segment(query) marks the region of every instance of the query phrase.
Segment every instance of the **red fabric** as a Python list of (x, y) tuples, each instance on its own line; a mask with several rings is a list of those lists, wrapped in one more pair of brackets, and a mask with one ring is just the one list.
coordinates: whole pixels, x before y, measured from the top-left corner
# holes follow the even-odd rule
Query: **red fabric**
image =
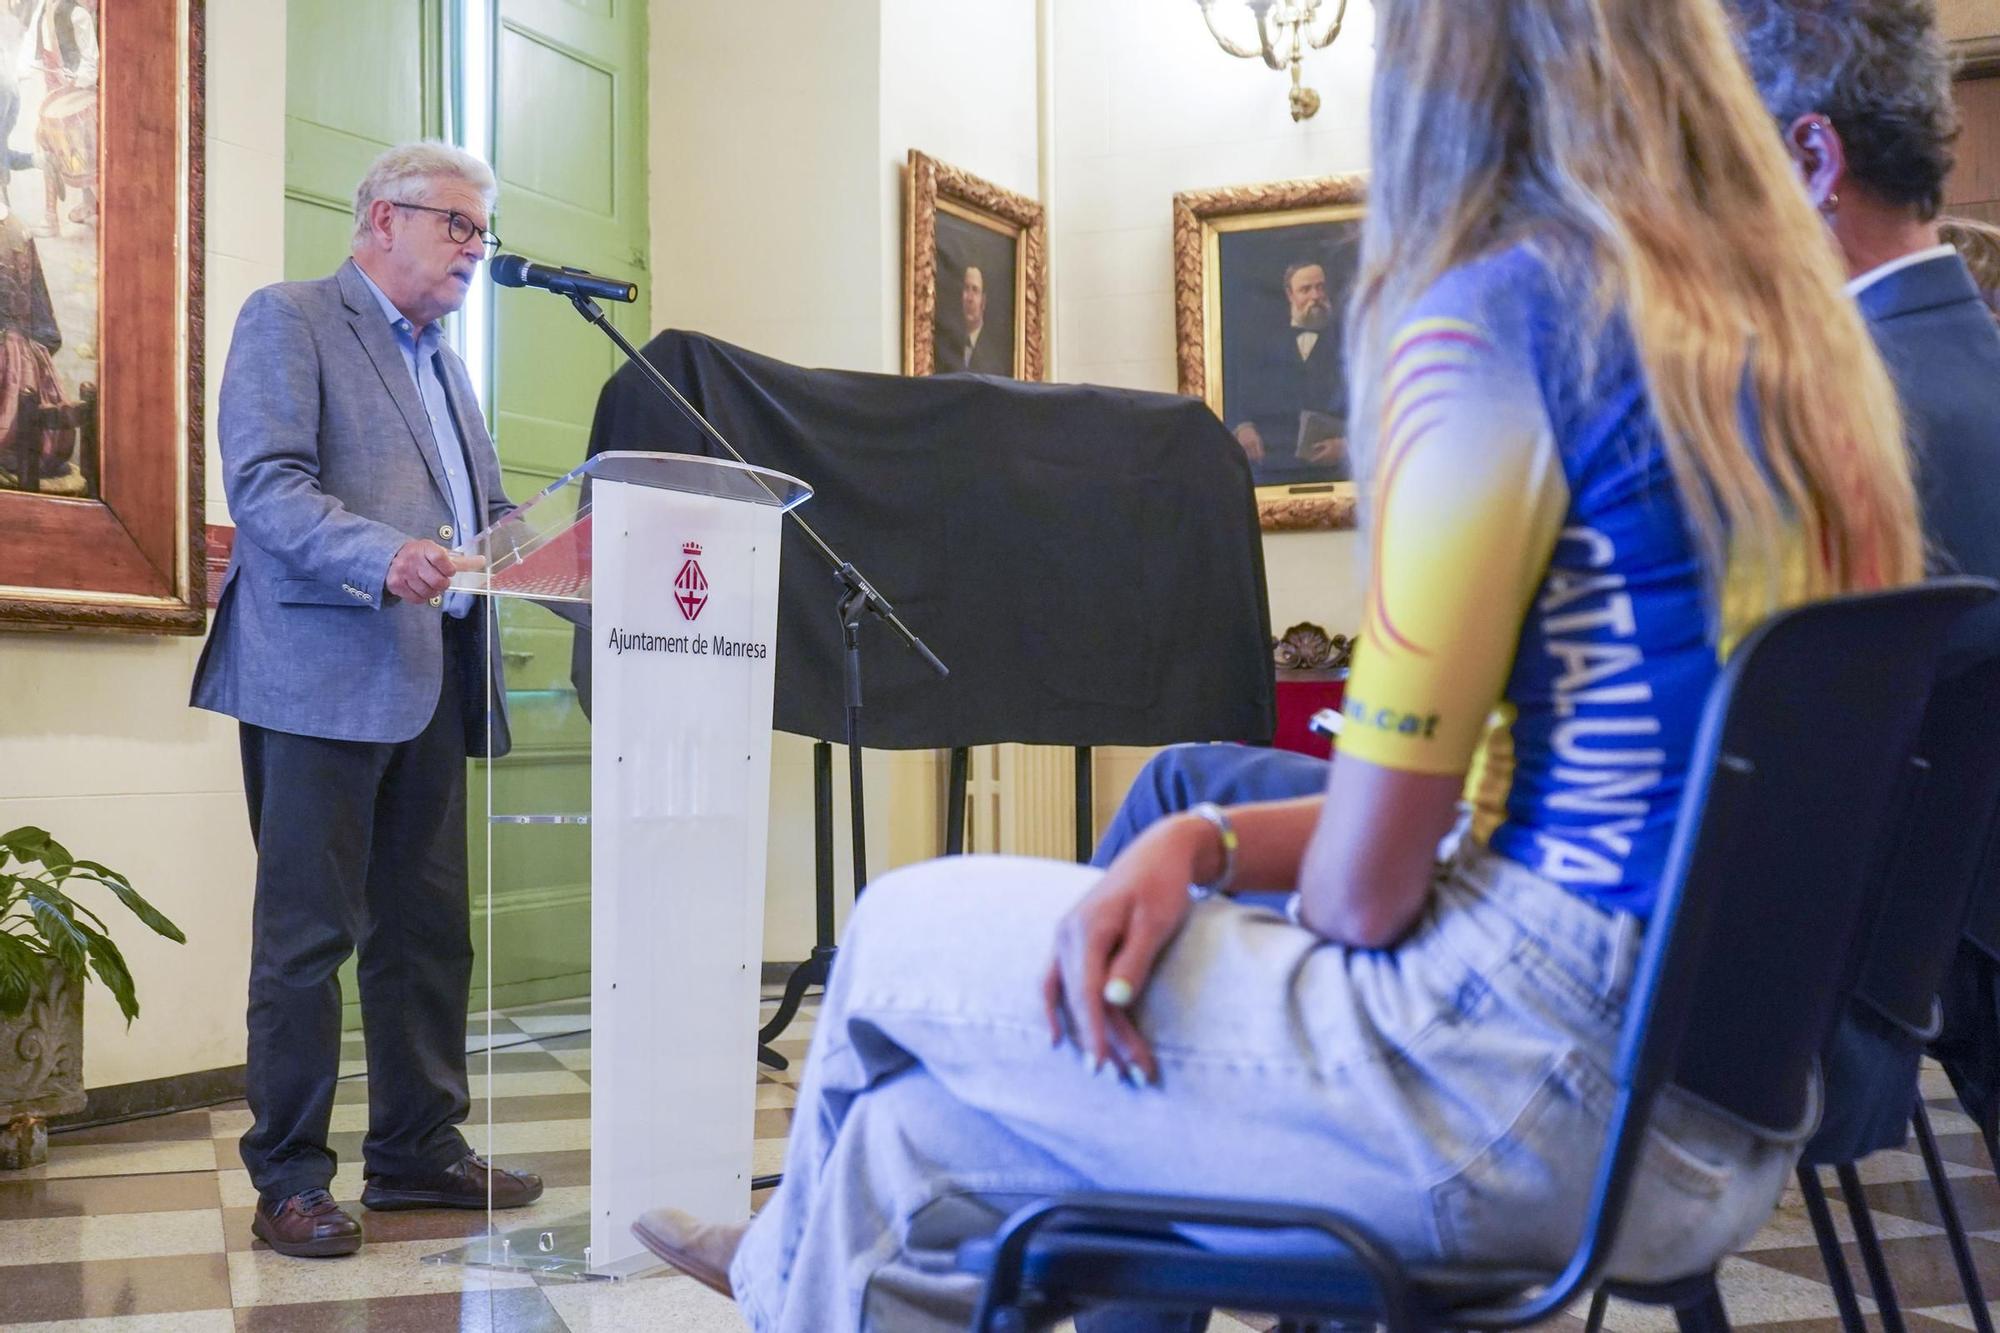
[[(43, 410), (53, 410), (64, 406), (63, 392), (48, 349), (24, 335), (15, 327), (0, 328), (0, 441), (8, 452), (14, 452), (26, 442), (20, 439), (20, 395), (23, 390), (33, 390)], [(43, 471), (48, 474), (60, 469), (75, 449), (77, 432), (73, 427), (39, 431)]]
[(1345, 673), (1279, 671), (1277, 682), (1277, 724), (1273, 743), (1274, 747), (1328, 759), (1332, 751), (1332, 739), (1309, 732), (1308, 722), (1313, 713), (1323, 708), (1339, 709), (1344, 696)]
[(514, 563), (495, 572), (489, 580), (493, 591), (526, 595), (571, 596), (588, 593), (591, 579), (591, 515), (561, 531)]

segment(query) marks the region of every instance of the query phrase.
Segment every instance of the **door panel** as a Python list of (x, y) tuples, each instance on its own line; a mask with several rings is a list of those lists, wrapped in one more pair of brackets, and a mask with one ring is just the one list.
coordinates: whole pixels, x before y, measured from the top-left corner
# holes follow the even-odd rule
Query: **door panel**
[[(351, 252), (354, 191), (371, 160), (394, 143), (440, 135), (444, 124), (442, 66), (443, 0), (287, 0), (285, 251), (284, 270), (287, 280), (309, 280), (329, 276)], [(361, 1023), (354, 964), (351, 960), (341, 971), (344, 1025), (351, 1030)]]
[[(296, 280), (326, 276), (350, 253), (353, 189), (373, 157), (395, 143), (443, 136), (447, 126), (445, 95), (455, 63), (446, 48), (447, 4), (489, 4), (494, 10), (494, 165), (502, 187), (496, 226), (511, 248), (542, 262), (566, 263), (637, 279), (644, 275), (647, 238), (644, 5), (623, 0), (288, 0), (286, 277)], [(495, 985), (475, 989), (473, 1009), (583, 994), (588, 991), (589, 869), (587, 826), (486, 826), (487, 766), (474, 762), (469, 773), (468, 833), (476, 947), (484, 957), (490, 933)], [(581, 461), (598, 390), (617, 364), (615, 350), (561, 299), (543, 293), (501, 291), (495, 299), (495, 401), (487, 403), (509, 495), (523, 501)], [(496, 810), (571, 813), (589, 809), (588, 731), (569, 685), (570, 631), (544, 611), (510, 603), (501, 609), (516, 751), (491, 774)], [(638, 309), (619, 309), (613, 318), (637, 342), (649, 334)], [(348, 1026), (359, 1024), (352, 965), (342, 975)], [(489, 837), (493, 875), (488, 893)]]
[(1963, 128), (1955, 147), (1956, 165), (1946, 187), (1945, 213), (2000, 224), (2000, 76), (1962, 79), (1953, 87)]
[[(508, 145), (507, 170), (511, 208), (523, 208), (522, 192), (532, 192), (543, 205), (563, 206), (614, 221), (615, 74), (572, 52), (561, 50), (510, 24), (500, 32), (498, 76), (502, 89), (534, 88), (534, 100), (514, 95), (504, 98), (498, 110), (499, 139)], [(536, 124), (552, 107), (561, 108), (561, 115)], [(552, 121), (561, 133), (548, 133)]]
[[(535, 260), (637, 279), (644, 274), (648, 230), (644, 145), (645, 7), (622, 0), (498, 0), (494, 26), (494, 165), (502, 187), (498, 223), (508, 249)], [(599, 390), (619, 362), (616, 350), (563, 299), (544, 292), (499, 290), (494, 298), (494, 417), (496, 441), (510, 495), (523, 501), (582, 461)], [(496, 1000), (507, 1004), (589, 993), (588, 827), (540, 826), (493, 834), (493, 950), (501, 978)], [(536, 607), (503, 606), (515, 753), (495, 767), (496, 802), (505, 809), (588, 810), (589, 734), (569, 685), (571, 632)], [(612, 318), (629, 337), (642, 342), (649, 332), (635, 309), (619, 307)], [(474, 782), (483, 782), (483, 765), (474, 764)]]
[(349, 254), (354, 189), (372, 158), (395, 143), (440, 135), (444, 124), (442, 65), (443, 0), (287, 0), (286, 234), (285, 273), (293, 281), (330, 274)]

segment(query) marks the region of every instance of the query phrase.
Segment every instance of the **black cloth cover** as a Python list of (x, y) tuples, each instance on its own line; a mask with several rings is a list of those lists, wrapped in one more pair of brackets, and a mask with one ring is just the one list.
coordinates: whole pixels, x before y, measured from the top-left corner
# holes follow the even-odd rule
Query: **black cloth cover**
[[(1192, 398), (1094, 387), (1038, 385), (964, 373), (922, 378), (800, 368), (700, 335), (667, 330), (643, 352), (750, 462), (795, 475), (816, 490), (799, 512), (841, 556), (851, 561), (952, 671), (941, 679), (872, 617), (862, 632), (863, 744), (876, 749), (934, 748), (1002, 742), (1072, 745), (1152, 745), (1195, 740), (1269, 741), (1274, 727), (1274, 685), (1261, 539), (1246, 456), (1207, 408)], [(837, 742), (844, 735), (839, 583), (804, 536), (787, 523), (777, 641), (775, 723), (782, 730)], [(725, 457), (629, 364), (612, 376), (600, 395), (588, 450), (655, 450)]]

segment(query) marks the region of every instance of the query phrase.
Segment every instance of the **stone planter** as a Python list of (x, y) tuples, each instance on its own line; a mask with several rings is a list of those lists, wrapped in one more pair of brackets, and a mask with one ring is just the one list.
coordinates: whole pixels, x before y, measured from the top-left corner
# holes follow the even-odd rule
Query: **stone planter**
[(82, 1110), (86, 1102), (82, 1070), (83, 986), (56, 967), (20, 1016), (0, 1019), (0, 1170), (21, 1169), (47, 1161), (47, 1118)]

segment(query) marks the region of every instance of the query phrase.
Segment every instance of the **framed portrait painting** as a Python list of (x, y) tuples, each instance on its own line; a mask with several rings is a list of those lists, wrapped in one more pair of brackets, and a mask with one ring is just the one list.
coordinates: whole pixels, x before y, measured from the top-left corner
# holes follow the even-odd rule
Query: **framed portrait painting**
[(1041, 204), (911, 150), (906, 173), (904, 271), (904, 370), (906, 374), (983, 373), (1024, 380), (1040, 380), (1044, 373), (1043, 321), (1047, 295), (1046, 222)]
[(121, 630), (198, 635), (204, 626), (202, 367), (203, 0), (0, 0), (0, 69), (13, 75), (13, 89), (0, 88), (0, 628)]
[(1342, 322), (1357, 273), (1365, 181), (1359, 175), (1182, 193), (1174, 197), (1175, 289), (1179, 388), (1205, 400), (1236, 438), (1251, 462), (1263, 528), (1274, 530), (1351, 527), (1356, 499), (1344, 425), (1347, 407)]

